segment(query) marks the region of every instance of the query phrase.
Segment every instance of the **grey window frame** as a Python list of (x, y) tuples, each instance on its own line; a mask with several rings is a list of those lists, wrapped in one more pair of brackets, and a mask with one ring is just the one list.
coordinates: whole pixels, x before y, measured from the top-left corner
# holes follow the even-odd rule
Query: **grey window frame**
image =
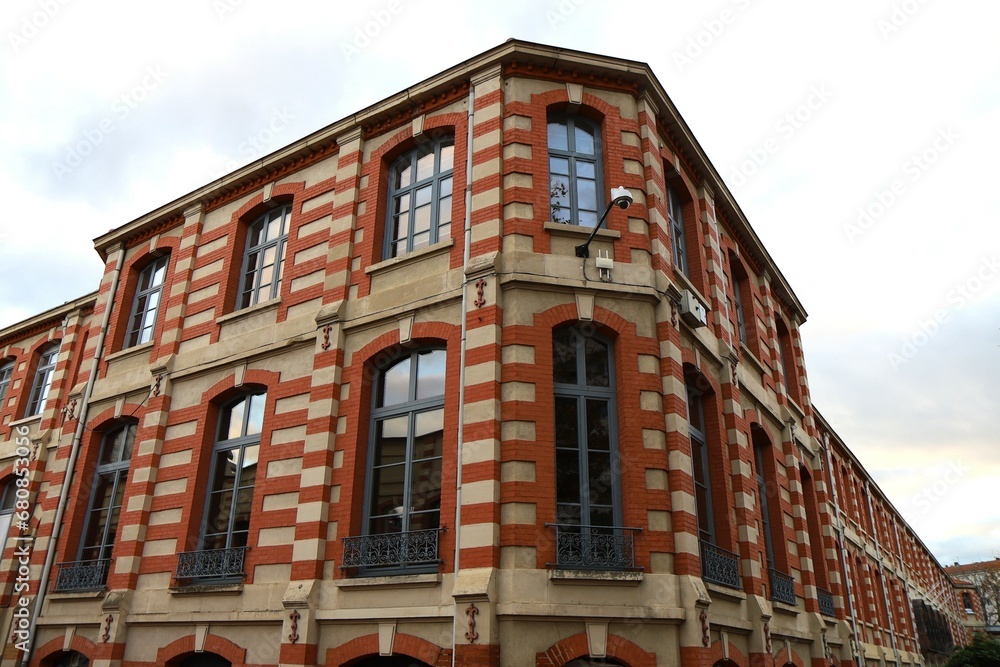
[(765, 445), (761, 443), (754, 443), (754, 464), (756, 468), (756, 480), (758, 492), (760, 499), (761, 524), (765, 539), (765, 549), (768, 569), (776, 568), (774, 544), (772, 531), (773, 527), (770, 517), (767, 493), (767, 480), (764, 463)]
[[(134, 421), (117, 425), (103, 435), (93, 479), (87, 513), (84, 522), (77, 557), (78, 561), (110, 559), (115, 545), (115, 534), (109, 534), (111, 525), (110, 516), (115, 507), (113, 503), (119, 487), (127, 484), (138, 425)], [(111, 494), (112, 504), (109, 509), (109, 520), (106, 524), (99, 545), (86, 545), (86, 536), (98, 510), (94, 506), (98, 487), (97, 480), (101, 475), (114, 475)], [(100, 463), (104, 450), (118, 433), (131, 431), (132, 444), (127, 448), (129, 458), (123, 458), (104, 464)], [(98, 548), (98, 555), (94, 558), (84, 558), (84, 550)], [(115, 522), (114, 532), (116, 534), (121, 515)], [(125, 496), (123, 492), (123, 505), (117, 506), (120, 511), (124, 505)]]
[[(559, 124), (566, 128), (567, 149), (558, 149), (547, 145), (547, 166), (549, 174), (549, 218), (552, 222), (590, 227), (595, 226), (606, 204), (604, 200), (603, 172), (604, 168), (602, 136), (600, 124), (585, 116), (569, 113), (549, 113), (547, 117), (546, 130), (548, 138), (549, 126)], [(595, 173), (596, 205), (592, 224), (583, 224), (580, 219), (578, 176), (576, 165), (581, 162), (593, 164)], [(567, 159), (569, 163), (568, 173), (569, 220), (558, 219), (553, 213), (554, 209), (566, 210), (563, 206), (556, 207), (552, 203), (551, 161), (553, 157)], [(574, 130), (578, 124), (586, 126), (594, 137), (594, 154), (583, 153), (576, 150), (575, 134)]]
[(27, 418), (42, 414), (49, 394), (58, 360), (61, 342), (55, 342), (42, 349), (39, 354), (39, 361), (35, 371), (34, 378), (27, 408), (23, 417)]
[[(243, 483), (244, 457), (249, 447), (258, 446), (258, 459), (255, 467), (252, 498), (256, 495), (257, 477), (264, 424), (267, 413), (267, 390), (246, 391), (226, 403), (219, 411), (216, 427), (216, 437), (212, 449), (209, 470), (208, 484), (212, 484), (216, 474), (220, 453), (239, 449), (236, 468), (237, 475), (233, 485), (224, 547), (212, 547), (219, 549), (229, 549), (233, 547), (234, 525), (237, 516), (236, 509), (240, 490), (247, 488)], [(246, 404), (241, 420), (241, 435), (234, 438), (223, 439), (222, 427), (226, 413), (245, 400)], [(205, 551), (208, 537), (207, 530), (209, 523), (214, 488), (206, 487), (205, 496), (205, 503), (199, 536), (199, 550)], [(251, 399), (258, 396), (263, 397), (264, 404), (261, 409), (261, 432), (247, 435), (247, 431), (251, 416)], [(249, 523), (246, 531), (247, 543), (239, 546), (249, 546)], [(253, 518), (252, 508), (249, 517)], [(213, 533), (211, 537), (221, 534)]]
[[(386, 232), (384, 236), (383, 258), (388, 259), (405, 255), (418, 249), (440, 243), (442, 227), (448, 227), (448, 234), (445, 238), (451, 238), (451, 227), (454, 221), (450, 216), (447, 223), (441, 225), (441, 217), (444, 210), (451, 214), (454, 203), (454, 182), (455, 140), (453, 135), (448, 135), (423, 143), (394, 160), (389, 170), (388, 193), (386, 216)], [(430, 203), (431, 207), (429, 237), (427, 244), (414, 248), (414, 229), (415, 211), (419, 208), (415, 194), (428, 186), (432, 189)], [(396, 203), (408, 195), (407, 216), (407, 231), (405, 237), (397, 238), (395, 234)], [(434, 167), (431, 176), (416, 181), (418, 159), (434, 154)], [(396, 186), (399, 171), (408, 167), (412, 170), (414, 181), (406, 185)], [(451, 169), (441, 170), (442, 150), (448, 146), (452, 147), (452, 165)], [(448, 194), (442, 195), (442, 185), (449, 180), (451, 184)], [(443, 199), (448, 199), (449, 203), (442, 208)]]
[[(577, 441), (578, 483), (580, 498), (579, 506), (580, 526), (590, 526), (591, 509), (590, 505), (591, 495), (589, 485), (589, 447), (586, 409), (588, 400), (602, 400), (607, 402), (610, 471), (612, 498), (612, 527), (623, 527), (623, 503), (620, 474), (621, 468), (618, 431), (617, 388), (613, 341), (597, 332), (588, 336), (584, 335), (572, 324), (553, 329), (553, 337), (561, 330), (569, 329), (574, 340), (577, 383), (573, 384), (553, 381), (554, 404), (559, 397), (575, 399), (577, 403)], [(608, 365), (608, 388), (586, 384), (586, 338), (591, 338), (606, 346)], [(557, 524), (572, 526), (559, 516), (558, 487), (555, 491)], [(554, 458), (557, 448), (553, 447)]]
[(668, 217), (670, 226), (674, 266), (686, 276), (690, 277), (690, 270), (687, 253), (686, 240), (683, 215), (683, 205), (672, 185), (668, 183), (666, 187), (668, 208)]
[[(389, 534), (372, 532), (371, 521), (385, 515), (373, 515), (371, 510), (375, 491), (374, 480), (377, 438), (377, 425), (379, 421), (406, 416), (408, 420), (407, 439), (404, 466), (404, 488), (402, 494), (405, 505), (399, 533), (404, 534), (411, 531), (410, 524), (412, 515), (425, 512), (413, 512), (412, 467), (414, 463), (413, 450), (415, 436), (415, 421), (418, 414), (440, 410), (444, 413), (446, 390), (437, 396), (417, 399), (417, 384), (421, 373), (420, 354), (439, 351), (445, 353), (445, 383), (447, 383), (447, 349), (441, 345), (410, 350), (393, 360), (391, 364), (380, 371), (374, 384), (369, 422), (368, 454), (366, 470), (362, 534), (366, 536)], [(388, 406), (378, 406), (380, 394), (383, 390), (386, 374), (408, 359), (410, 363), (406, 401)], [(443, 469), (444, 459), (442, 450), (442, 456), (420, 459), (420, 462), (439, 458)], [(437, 565), (422, 567), (436, 572)], [(441, 525), (440, 506), (438, 511), (438, 530)], [(444, 488), (442, 483), (438, 489), (443, 494)], [(418, 568), (411, 566), (405, 568), (411, 571)], [(403, 569), (404, 565), (399, 565), (398, 569)]]
[[(136, 284), (136, 291), (129, 320), (129, 328), (124, 349), (136, 346), (152, 340), (161, 303), (163, 289), (169, 264), (169, 253), (155, 259), (140, 271)], [(158, 275), (162, 276), (159, 283), (149, 285), (145, 288), (141, 288), (147, 277), (152, 281)], [(151, 307), (149, 302), (155, 294), (156, 300)], [(140, 303), (145, 299), (147, 300), (140, 311)], [(147, 325), (147, 319), (151, 320)]]
[(0, 490), (0, 553), (5, 551), (8, 539), (10, 538), (10, 530), (13, 525), (13, 521), (15, 512), (16, 494), (17, 489), (16, 480), (17, 476), (11, 476)]
[(12, 379), (15, 364), (13, 360), (5, 363), (0, 363), (0, 411), (3, 410), (7, 392)]
[[(243, 255), (236, 310), (241, 310), (277, 298), (280, 292), (287, 241), (291, 225), (292, 203), (287, 203), (265, 212), (248, 225), (246, 233), (246, 246)], [(259, 262), (251, 269), (251, 258), (263, 256), (269, 248), (276, 248), (271, 277), (268, 286), (262, 285), (259, 281), (265, 267), (261, 267)], [(278, 218), (282, 219), (278, 235), (260, 241), (255, 245), (249, 245), (256, 229), (260, 229), (262, 234), (266, 236), (270, 222)]]
[[(695, 510), (698, 521), (699, 539), (714, 546), (718, 546), (715, 523), (715, 515), (711, 479), (710, 459), (705, 431), (704, 406), (704, 394), (690, 384), (686, 384), (689, 421), (689, 437), (692, 449), (692, 476), (695, 488)], [(704, 491), (707, 516), (702, 517), (698, 509), (698, 491), (700, 487)], [(698, 468), (695, 461), (696, 456), (704, 473), (704, 480), (699, 480), (697, 472)], [(698, 424), (692, 422), (690, 417), (693, 412)], [(702, 524), (703, 519), (705, 528)]]

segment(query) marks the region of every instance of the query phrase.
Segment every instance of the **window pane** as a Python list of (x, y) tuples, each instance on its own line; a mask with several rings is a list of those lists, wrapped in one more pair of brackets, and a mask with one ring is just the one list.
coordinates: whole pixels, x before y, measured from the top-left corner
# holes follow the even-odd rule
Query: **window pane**
[(413, 226), (413, 232), (415, 236), (429, 231), (431, 227), (431, 205), (428, 204), (418, 208), (414, 211)]
[(452, 144), (442, 146), (441, 151), (440, 168), (440, 172), (443, 173), (453, 169), (454, 163), (454, 145)]
[(578, 159), (576, 162), (576, 170), (578, 177), (592, 180), (596, 179), (596, 172), (595, 163), (586, 160)]
[[(590, 512), (590, 525), (595, 526), (613, 526), (614, 522), (613, 507), (609, 505), (605, 506), (597, 506), (591, 505)], [(604, 533), (609, 531), (600, 531)]]
[(419, 182), (433, 175), (434, 171), (434, 153), (430, 153), (417, 158), (417, 167), (416, 182)]
[(442, 462), (439, 458), (414, 463), (412, 467), (410, 493), (410, 511), (434, 510), (440, 508), (441, 490), (441, 468)]
[(414, 198), (415, 206), (420, 207), (429, 204), (432, 198), (432, 186), (429, 185), (424, 187), (420, 188), (415, 191)]
[(453, 178), (449, 177), (441, 180), (440, 183), (440, 194), (442, 197), (451, 195), (453, 190)]
[(208, 535), (227, 532), (229, 530), (232, 507), (232, 490), (225, 490), (217, 493), (211, 493), (209, 499), (209, 507), (206, 528), (206, 533)]
[(396, 188), (406, 186), (411, 184), (412, 174), (412, 170), (409, 160), (398, 168), (395, 184)]
[(448, 238), (449, 233), (445, 231), (452, 219), (452, 196), (441, 198), (439, 205), (438, 228), (439, 239)]
[(413, 250), (427, 246), (429, 243), (430, 238), (429, 236), (430, 232), (428, 231), (418, 234), (414, 235), (412, 245)]
[(432, 350), (434, 351), (422, 352), (418, 356), (416, 399), (420, 400), (444, 395), (445, 389), (446, 350)]
[(563, 504), (561, 503), (557, 505), (557, 523), (561, 524), (578, 525), (580, 524), (580, 508), (579, 504)]
[(237, 493), (235, 513), (234, 511), (232, 526), (232, 532), (245, 531), (249, 530), (249, 526), (252, 506), (253, 494), (253, 487), (239, 489)]
[(416, 460), (434, 457), (440, 457), (442, 453), (443, 435), (443, 408), (431, 411), (416, 414), (415, 435), (414, 439), (412, 459)]
[(267, 226), (266, 237), (267, 240), (272, 240), (280, 236), (282, 232), (283, 216), (281, 210), (271, 213)]
[(565, 124), (557, 122), (550, 122), (547, 129), (548, 137), (547, 137), (549, 149), (562, 150), (568, 150), (567, 135), (567, 129)]
[(222, 440), (234, 439), (242, 435), (243, 421), (246, 405), (246, 398), (223, 410), (220, 432)]
[(405, 240), (409, 233), (409, 211), (402, 213), (395, 218), (394, 223), (395, 228), (394, 231), (394, 238), (397, 240)]
[(255, 477), (259, 454), (259, 445), (250, 445), (243, 448), (243, 454), (241, 463), (242, 469), (239, 482), (241, 487), (252, 487), (255, 483)]
[(266, 400), (266, 394), (259, 394), (248, 397), (250, 406), (248, 423), (245, 435), (252, 435), (259, 434), (262, 429), (263, 417)]
[(569, 195), (569, 181), (568, 177), (556, 175), (550, 176), (550, 204), (555, 207), (559, 207), (563, 208), (568, 207), (570, 202)]
[(411, 358), (407, 357), (398, 362), (383, 374), (383, 384), (379, 406), (382, 407), (400, 404), (406, 402), (409, 396), (410, 362)]
[(603, 387), (609, 387), (609, 366), (608, 347), (604, 344), (597, 340), (592, 338), (587, 338), (584, 342), (586, 370), (586, 383), (588, 386)]
[[(439, 241), (448, 239), (451, 236), (450, 231), (450, 220), (448, 224), (443, 224), (439, 226), (438, 234), (439, 236)], [(0, 397), (2, 397), (2, 392), (0, 392)]]
[(590, 451), (610, 451), (610, 444), (608, 414), (608, 401), (604, 399), (587, 399), (586, 403), (588, 436), (587, 441), (587, 446)]
[(575, 148), (575, 152), (593, 155), (596, 154), (595, 145), (595, 141), (592, 130), (587, 125), (577, 124), (574, 129)]
[(405, 461), (408, 429), (408, 418), (406, 415), (378, 421), (376, 426), (376, 435), (373, 465), (378, 466), (400, 463)]
[(402, 516), (406, 509), (403, 504), (403, 495), (405, 464), (400, 464), (376, 469), (372, 472), (373, 496), (370, 512), (372, 516)]
[(579, 472), (579, 453), (575, 450), (556, 449), (556, 498), (558, 503), (578, 503), (580, 499)]
[(438, 509), (433, 511), (423, 512), (411, 515), (409, 529), (410, 531), (435, 529), (439, 527), (440, 519), (440, 513)]
[(253, 248), (259, 245), (262, 241), (263, 221), (253, 224), (248, 231), (247, 248)]
[(213, 492), (231, 489), (235, 486), (237, 466), (237, 457), (239, 453), (239, 449), (231, 449), (216, 453), (216, 463), (213, 477), (210, 487)]
[(596, 212), (580, 210), (578, 213), (575, 223), (581, 226), (590, 227), (595, 227), (598, 221)]
[(577, 409), (578, 401), (575, 397), (555, 396), (555, 403), (556, 412), (555, 417), (555, 444), (557, 448), (566, 448), (575, 450), (579, 447), (578, 424), (578, 416)]
[(567, 158), (557, 157), (549, 157), (549, 167), (550, 175), (564, 175), (568, 176), (570, 174), (569, 167), (569, 161)]
[(591, 504), (612, 505), (612, 476), (610, 453), (590, 451), (588, 455), (588, 482), (589, 486), (586, 494), (589, 498)]
[(553, 354), (554, 382), (558, 383), (577, 384), (576, 349), (576, 341), (570, 329), (564, 328), (553, 333)]
[(577, 178), (578, 198), (578, 207), (583, 210), (590, 211), (596, 211), (597, 207), (597, 190), (595, 181)]

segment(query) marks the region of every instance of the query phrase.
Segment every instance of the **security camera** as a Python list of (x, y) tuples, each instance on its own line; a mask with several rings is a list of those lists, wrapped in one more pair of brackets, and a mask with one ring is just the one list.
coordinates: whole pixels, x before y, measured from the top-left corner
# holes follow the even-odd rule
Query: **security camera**
[(622, 209), (626, 209), (633, 203), (633, 198), (630, 192), (625, 187), (621, 186), (611, 190), (612, 199), (614, 203)]

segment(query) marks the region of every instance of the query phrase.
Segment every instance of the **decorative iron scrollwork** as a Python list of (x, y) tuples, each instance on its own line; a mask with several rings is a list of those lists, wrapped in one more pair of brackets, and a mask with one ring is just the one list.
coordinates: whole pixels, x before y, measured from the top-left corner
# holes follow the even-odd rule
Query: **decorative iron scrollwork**
[(347, 537), (343, 538), (344, 551), (342, 568), (363, 567), (395, 567), (399, 568), (439, 563), (438, 548), (439, 528), (415, 531)]
[(797, 604), (794, 585), (794, 579), (790, 576), (773, 568), (769, 568), (770, 579), (771, 583), (771, 600), (793, 605)]
[(205, 581), (221, 581), (241, 579), (245, 576), (244, 568), (246, 553), (249, 547), (243, 546), (218, 549), (178, 553), (178, 562), (176, 576), (178, 580)]
[(817, 587), (817, 595), (820, 613), (827, 616), (834, 617), (835, 613), (834, 601), (832, 593), (824, 589)]
[(99, 590), (104, 588), (111, 559), (99, 559), (99, 560), (68, 562), (58, 564), (59, 569), (56, 579), (54, 590), (62, 592), (77, 591)]
[(634, 570), (634, 533), (641, 529), (636, 528), (559, 524), (555, 524), (556, 532), (556, 566), (560, 568), (596, 570)]
[(737, 555), (703, 540), (701, 542), (702, 572), (704, 580), (736, 589), (741, 589), (741, 581), (739, 571), (739, 560)]

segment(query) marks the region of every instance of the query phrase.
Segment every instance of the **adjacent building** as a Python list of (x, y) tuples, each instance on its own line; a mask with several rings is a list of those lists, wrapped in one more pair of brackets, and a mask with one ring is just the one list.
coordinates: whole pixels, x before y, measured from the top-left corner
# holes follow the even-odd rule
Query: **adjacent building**
[(96, 238), (105, 273), (97, 292), (0, 332), (0, 519), (8, 536), (0, 565), (6, 665), (30, 644), (32, 666), (267, 665), (740, 666), (918, 665), (932, 663), (966, 639), (967, 614), (953, 582), (811, 403), (800, 334), (807, 313), (653, 73), (646, 64), (511, 40)]

